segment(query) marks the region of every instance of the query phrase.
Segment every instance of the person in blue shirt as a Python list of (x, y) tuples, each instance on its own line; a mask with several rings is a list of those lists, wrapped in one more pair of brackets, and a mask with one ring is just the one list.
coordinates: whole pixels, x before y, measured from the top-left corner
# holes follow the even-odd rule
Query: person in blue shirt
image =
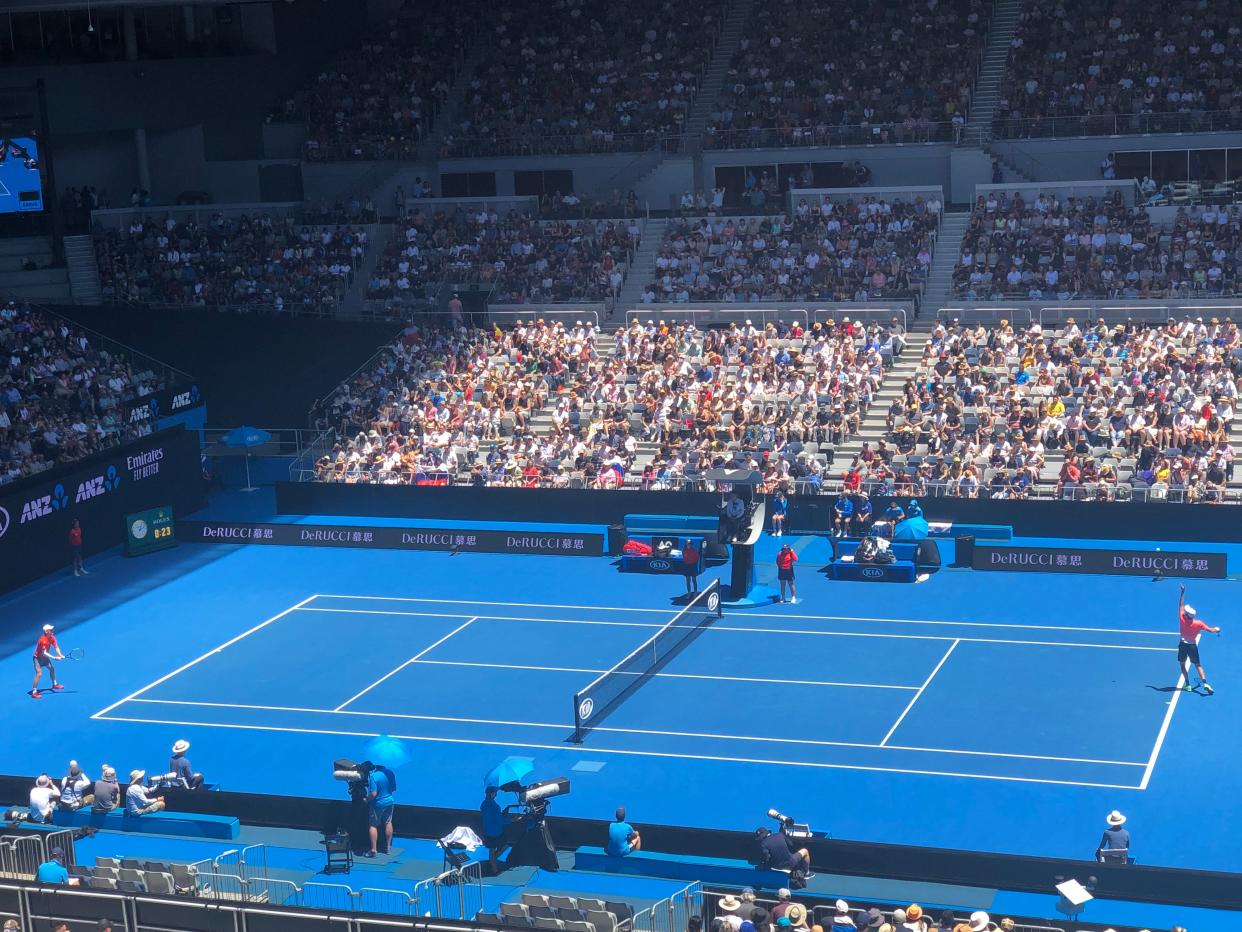
[(787, 499), (783, 491), (778, 491), (772, 502), (771, 509), (771, 521), (772, 535), (778, 537), (783, 535), (786, 523), (788, 504)]
[(385, 852), (390, 851), (393, 832), (392, 818), (395, 803), (393, 795), (396, 781), (391, 771), (384, 767), (377, 767), (372, 769), (367, 779), (367, 794), (370, 850), (365, 853), (365, 857), (375, 857), (378, 852), (378, 839), (380, 827), (384, 829), (385, 837)]
[(626, 820), (626, 813), (625, 806), (617, 807), (615, 815), (615, 821), (609, 825), (606, 852), (612, 856), (624, 856), (641, 849), (641, 836)]
[(496, 802), (497, 786), (488, 786), (485, 791), (485, 798), (480, 807), (483, 839), (489, 853), (489, 869), (493, 876), (499, 873), (498, 859), (505, 846), (505, 831), (507, 823), (500, 805)]
[(51, 853), (51, 859), (38, 866), (35, 879), (39, 884), (69, 884), (69, 873), (64, 864), (65, 853), (61, 847), (54, 847)]
[(905, 512), (896, 499), (891, 499), (883, 513), (883, 517), (887, 530), (887, 537), (892, 538), (894, 530), (897, 524), (905, 518)]
[(851, 521), (851, 531), (856, 536), (865, 536), (869, 531), (873, 518), (873, 506), (868, 494), (860, 490), (855, 503), (854, 514)]
[(837, 497), (834, 503), (832, 521), (832, 531), (835, 536), (843, 536), (847, 534), (854, 511), (854, 506), (851, 496), (847, 491), (843, 490)]

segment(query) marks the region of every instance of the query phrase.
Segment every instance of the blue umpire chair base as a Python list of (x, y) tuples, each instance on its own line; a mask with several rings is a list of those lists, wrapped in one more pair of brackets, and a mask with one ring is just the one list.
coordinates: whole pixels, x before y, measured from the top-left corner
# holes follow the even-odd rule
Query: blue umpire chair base
[(64, 827), (90, 827), (102, 830), (119, 831), (218, 839), (233, 839), (239, 836), (240, 822), (236, 817), (189, 813), (167, 812), (152, 813), (142, 816), (128, 816), (123, 811), (99, 812), (88, 810), (67, 811), (57, 810), (52, 817), (54, 825)]
[(917, 575), (916, 565), (911, 561), (899, 560), (890, 564), (857, 564), (851, 559), (834, 561), (825, 569), (829, 578), (838, 581), (879, 582), (916, 583)]

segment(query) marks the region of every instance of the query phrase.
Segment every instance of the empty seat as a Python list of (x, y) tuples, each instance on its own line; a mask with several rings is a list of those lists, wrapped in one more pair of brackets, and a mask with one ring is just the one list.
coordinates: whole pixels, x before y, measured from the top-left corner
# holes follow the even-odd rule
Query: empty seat
[(557, 912), (551, 906), (541, 905), (528, 905), (527, 912), (530, 918), (538, 923), (539, 919), (558, 919)]
[(549, 906), (559, 909), (568, 909), (577, 910), (579, 905), (576, 899), (572, 897), (557, 895), (548, 895), (547, 902)]
[(143, 860), (131, 858), (121, 858), (119, 866), (124, 869), (141, 870), (145, 870), (145, 863)]
[(551, 918), (533, 918), (534, 927), (538, 929), (553, 930), (564, 930), (564, 925), (559, 919)]
[(118, 859), (109, 857), (96, 857), (96, 866), (98, 867), (119, 868), (120, 866)]
[(94, 867), (79, 865), (73, 865), (68, 867), (69, 876), (84, 877), (89, 877), (94, 875), (95, 871)]
[(503, 917), (515, 917), (525, 919), (529, 918), (527, 908), (523, 903), (502, 903), (500, 906), (500, 912)]
[(578, 908), (585, 911), (597, 910), (595, 911), (605, 911), (605, 903), (601, 900), (582, 897), (578, 898)]
[(625, 922), (633, 918), (634, 914), (633, 908), (628, 904), (615, 901), (605, 901), (605, 910), (615, 915), (618, 922)]
[(103, 889), (116, 890), (118, 886), (117, 880), (109, 877), (104, 877), (96, 876), (89, 879), (89, 886), (93, 889)]
[(573, 922), (565, 922), (565, 928), (566, 932), (596, 932), (595, 926), (589, 922), (585, 921), (577, 921)]
[(618, 920), (615, 914), (610, 911), (590, 910), (587, 913), (587, 921), (595, 928), (596, 932), (613, 932), (618, 924)]
[(129, 893), (143, 893), (147, 892), (144, 883), (140, 880), (133, 881), (127, 880), (118, 881), (117, 887), (118, 891)]
[(529, 907), (532, 906), (549, 906), (548, 897), (542, 894), (534, 893), (523, 893), (521, 899), (522, 903)]
[(146, 871), (143, 876), (143, 881), (148, 892), (155, 894), (172, 895), (176, 892), (173, 875), (167, 872)]
[(586, 922), (586, 914), (582, 909), (557, 908), (556, 913), (558, 918), (567, 924), (574, 922)]
[(119, 881), (124, 882), (138, 882), (142, 880), (144, 872), (140, 869), (129, 868), (122, 866), (119, 871)]
[(487, 913), (480, 910), (475, 916), (475, 922), (480, 924), (495, 925), (503, 925), (502, 917), (497, 913)]
[(146, 872), (161, 873), (171, 873), (171, 866), (165, 862), (151, 861), (147, 861), (144, 868)]
[(117, 880), (119, 873), (119, 869), (115, 867), (97, 866), (94, 871), (94, 876), (108, 879)]

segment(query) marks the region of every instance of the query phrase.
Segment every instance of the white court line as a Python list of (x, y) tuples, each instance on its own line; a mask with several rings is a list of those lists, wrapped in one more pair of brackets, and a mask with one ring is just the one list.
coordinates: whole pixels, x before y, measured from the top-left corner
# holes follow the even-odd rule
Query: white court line
[(445, 635), (409, 659), (338, 706), (333, 712), (341, 712), (347, 706), (407, 667), (469, 626), (478, 618), (472, 617), (461, 625)]
[(899, 717), (879, 744), (886, 747), (888, 741), (932, 681), (959, 644), (959, 640), (954, 640), (946, 652), (904, 709)]
[[(1050, 779), (950, 772), (798, 761), (682, 754), (666, 752), (638, 751), (590, 747), (591, 754), (609, 754), (682, 760), (689, 759), (733, 763), (773, 765), (783, 767), (797, 767), (952, 777), (1007, 782), (1061, 785), (1136, 791), (1137, 786)], [(332, 730), (308, 729), (253, 725), (236, 725), (183, 721), (143, 719), (114, 716), (105, 720), (113, 721), (185, 727), (210, 727), (272, 732), (369, 738), (379, 737), (379, 733)], [(565, 744), (548, 745), (522, 742), (518, 743), (472, 739), (442, 738), (413, 735), (389, 735), (402, 740), (422, 741), (542, 750), (567, 751)]]
[[(825, 747), (837, 747), (870, 750), (901, 751), (1106, 765), (1113, 766), (1144, 767), (1144, 762), (1136, 762), (967, 750), (889, 745), (854, 742), (690, 732), (596, 726), (591, 731), (627, 735), (699, 738), (732, 741), (745, 741)], [(336, 710), (298, 707), (137, 698), (131, 701), (138, 703), (206, 708), (235, 709), (382, 718), (462, 724), (497, 725), (573, 731), (574, 724), (530, 722), (353, 710)], [(445, 741), (458, 740), (444, 737)]]
[(217, 653), (304, 606), (319, 596), (313, 595), (307, 598), (249, 629), (154, 681), (91, 716), (91, 718), (98, 718), (122, 704), (139, 696)]
[[(1177, 688), (1168, 706), (1140, 784), (1139, 789), (1146, 790), (1172, 721), (1176, 707), (1183, 693), (1182, 688), (1189, 680), (1190, 664), (1188, 660), (1182, 667), (1177, 683)], [(1195, 638), (1197, 644), (1201, 636)]]
[[(715, 680), (727, 682), (768, 683), (777, 682), (781, 685), (840, 687), (875, 689), (916, 690), (917, 686), (796, 680), (784, 679), (775, 681), (771, 678), (757, 678), (696, 674), (663, 673), (645, 674), (636, 672), (618, 671), (618, 675), (647, 676), (654, 678), (664, 678), (702, 680)], [(595, 669), (521, 665), (420, 659), (417, 664), (479, 668), (560, 672), (588, 674), (604, 674), (612, 671)]]
[[(859, 621), (886, 623), (1007, 628), (1019, 629), (1079, 631), (1098, 633), (1121, 633), (1168, 637), (1172, 636), (1169, 630), (1125, 629), (1026, 624), (910, 619), (896, 619), (859, 616), (809, 615), (785, 613), (766, 613), (741, 610), (736, 613), (750, 617), (816, 620)], [(634, 612), (668, 614), (666, 609), (510, 602), (498, 602), (387, 596), (320, 594), (321, 598), (430, 603), (569, 609), (588, 611)], [(350, 609), (315, 609), (319, 611), (355, 611)], [(398, 612), (385, 612), (384, 614), (405, 614)], [(484, 618), (501, 616), (478, 615)], [(556, 620), (542, 618), (534, 620)]]
[[(1070, 642), (1017, 640), (1000, 638), (956, 637), (944, 635), (891, 634), (872, 632), (845, 632), (796, 629), (760, 628), (730, 625), (727, 620), (736, 617), (726, 614), (724, 621), (703, 628), (703, 632), (729, 632), (837, 637), (855, 637), (935, 641), (1072, 647), (1167, 652), (1176, 653), (1176, 648)], [(301, 609), (301, 611), (390, 615), (418, 617), (466, 617), (488, 621), (518, 621), (555, 624), (649, 628), (663, 628), (663, 624), (634, 622), (619, 622), (542, 618), (521, 618), (481, 615), (468, 616), (431, 612), (413, 612), (319, 608)], [(481, 604), (506, 604), (502, 603), (476, 603)]]

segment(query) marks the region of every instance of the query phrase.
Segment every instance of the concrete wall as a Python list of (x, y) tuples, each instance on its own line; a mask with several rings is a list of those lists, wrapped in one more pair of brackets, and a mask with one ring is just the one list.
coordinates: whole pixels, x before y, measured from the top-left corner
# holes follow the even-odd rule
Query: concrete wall
[(950, 144), (914, 144), (899, 146), (840, 147), (820, 147), (793, 149), (732, 150), (703, 153), (704, 187), (714, 186), (715, 167), (753, 166), (815, 162), (846, 162), (861, 161), (871, 169), (873, 186), (909, 185), (938, 185), (950, 191)]
[(992, 147), (998, 152), (1014, 158), (1018, 168), (1039, 181), (1067, 181), (1099, 177), (1099, 165), (1107, 154), (1118, 151), (1189, 149), (1213, 149), (1242, 147), (1242, 132), (1097, 137), (1061, 140), (1043, 139), (995, 141)]

